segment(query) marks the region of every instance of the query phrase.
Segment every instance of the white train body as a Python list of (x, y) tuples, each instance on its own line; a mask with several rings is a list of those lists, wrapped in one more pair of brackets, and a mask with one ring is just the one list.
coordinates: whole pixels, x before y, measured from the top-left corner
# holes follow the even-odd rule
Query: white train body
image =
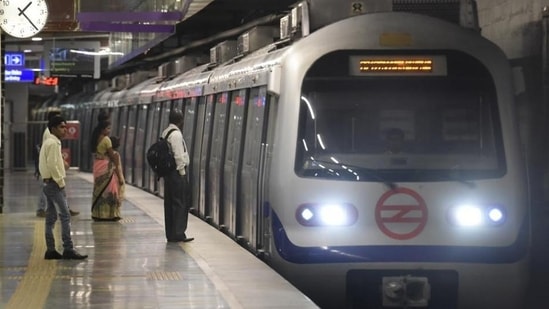
[[(317, 31), (290, 47), (281, 63), (278, 116), (270, 166), (267, 200), (273, 215), (273, 265), (298, 286), (326, 306), (337, 307), (346, 302), (351, 308), (355, 302), (377, 308), (380, 303), (393, 308), (403, 299), (394, 302), (383, 295), (391, 292), (381, 285), (384, 279), (398, 283), (417, 280), (417, 286), (425, 285), (428, 301), (417, 295), (405, 302), (411, 307), (439, 304), (439, 308), (519, 308), (528, 279), (527, 273), (529, 230), (527, 184), (516, 126), (512, 88), (507, 60), (499, 49), (476, 33), (433, 18), (404, 13), (378, 13), (343, 20)], [(355, 82), (362, 77), (349, 72), (355, 59), (402, 60), (401, 59), (434, 59), (434, 73), (437, 65), (448, 65), (442, 76), (426, 78), (420, 73), (371, 73), (381, 81), (368, 88), (371, 81)], [(352, 224), (340, 226), (304, 223), (308, 205), (319, 208), (330, 205), (353, 205), (342, 213), (335, 210), (329, 217), (354, 216)], [(393, 126), (403, 130), (413, 149), (396, 154), (379, 152), (378, 137), (365, 134), (379, 134)], [(307, 92), (307, 72), (321, 57), (341, 51), (350, 51), (328, 63), (333, 66), (320, 74)], [(479, 221), (458, 223), (463, 209), (470, 220), (480, 214)], [(349, 100), (356, 106), (363, 104), (369, 108), (343, 108), (338, 116), (338, 105), (350, 105)], [(485, 69), (486, 77), (476, 76), (475, 64)], [(330, 142), (347, 147), (344, 151), (330, 149)], [(346, 78), (357, 85), (338, 88)], [(305, 129), (304, 116), (316, 127)], [(372, 147), (360, 143), (359, 132)], [(313, 107), (304, 112), (303, 99)], [(315, 129), (316, 134), (298, 132)], [(339, 72), (348, 72), (348, 76), (338, 76)], [(326, 145), (319, 145), (319, 135)]]
[[(157, 138), (171, 108), (182, 108), (185, 113), (184, 135), (192, 157), (193, 212), (243, 243), (324, 308), (499, 308), (521, 308), (528, 279), (530, 232), (527, 180), (518, 136), (509, 64), (501, 51), (477, 32), (428, 16), (398, 12), (386, 12), (358, 15), (327, 25), (285, 47), (257, 53), (210, 70), (198, 69), (161, 83), (148, 81), (120, 96), (119, 102), (83, 104), (78, 117), (83, 120), (84, 132), (91, 127), (100, 108), (111, 108), (115, 133), (122, 137), (124, 165), (128, 182), (154, 192), (162, 192), (143, 159), (146, 148)], [(391, 146), (388, 132), (401, 134), (398, 147)]]

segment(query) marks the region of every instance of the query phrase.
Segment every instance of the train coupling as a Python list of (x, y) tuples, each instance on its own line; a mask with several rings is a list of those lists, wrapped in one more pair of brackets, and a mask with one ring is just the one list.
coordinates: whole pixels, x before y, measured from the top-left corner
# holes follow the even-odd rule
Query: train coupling
[(426, 277), (401, 276), (397, 277), (382, 277), (382, 293), (383, 307), (392, 308), (401, 308), (428, 307), (431, 291), (430, 285)]

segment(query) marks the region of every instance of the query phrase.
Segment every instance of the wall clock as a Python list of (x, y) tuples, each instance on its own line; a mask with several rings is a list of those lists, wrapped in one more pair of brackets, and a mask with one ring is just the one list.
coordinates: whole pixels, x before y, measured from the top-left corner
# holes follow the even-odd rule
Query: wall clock
[(4, 32), (14, 37), (21, 38), (28, 38), (33, 36), (40, 32), (47, 22), (48, 12), (47, 4), (45, 0), (0, 0), (0, 26)]

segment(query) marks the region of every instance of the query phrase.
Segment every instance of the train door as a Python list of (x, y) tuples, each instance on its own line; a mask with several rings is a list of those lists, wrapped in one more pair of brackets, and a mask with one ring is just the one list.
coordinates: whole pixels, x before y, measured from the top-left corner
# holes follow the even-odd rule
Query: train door
[(137, 112), (136, 133), (135, 147), (134, 150), (135, 165), (134, 172), (134, 184), (138, 187), (142, 188), (144, 185), (143, 178), (144, 180), (144, 169), (146, 168), (146, 164), (144, 159), (146, 150), (145, 145), (145, 140), (147, 125), (148, 109), (147, 111), (146, 105), (136, 105)]
[[(159, 128), (160, 124), (161, 106), (160, 102), (148, 105), (143, 105), (151, 109), (149, 113), (153, 114), (147, 118), (149, 118), (147, 130), (146, 145), (147, 150), (153, 143), (157, 141), (160, 135)], [(149, 166), (145, 171), (145, 189), (151, 192), (158, 193), (157, 183), (155, 174), (154, 174)]]
[[(193, 182), (195, 179), (193, 168), (193, 160), (192, 155), (194, 151), (195, 139), (194, 140), (196, 126), (197, 106), (198, 99), (195, 97), (191, 98), (188, 98), (184, 100), (183, 108), (184, 112), (184, 122), (182, 130), (184, 140), (187, 146), (187, 151), (191, 157), (191, 161), (185, 171), (188, 173), (188, 178), (190, 181), (191, 188), (193, 187)], [(191, 208), (192, 206), (192, 195), (187, 201), (191, 201)], [(192, 192), (192, 189), (189, 191)]]
[(124, 171), (124, 176), (128, 175), (128, 169), (129, 167), (126, 160), (126, 152), (132, 150), (127, 148), (126, 144), (127, 136), (128, 118), (128, 114), (129, 106), (124, 106), (118, 110), (120, 110), (119, 118), (118, 119), (119, 125), (119, 129), (118, 136), (120, 140), (120, 154), (122, 161), (122, 167)]
[[(230, 234), (239, 236), (243, 234), (239, 224), (238, 224), (240, 204), (239, 197), (241, 157), (242, 155), (242, 140), (246, 119), (245, 115), (247, 100), (247, 89), (242, 89), (231, 93), (231, 100), (230, 113), (228, 119), (226, 153), (223, 164), (222, 185), (222, 196), (221, 211), (222, 221), (228, 229)], [(242, 224), (247, 225), (247, 223)]]
[[(230, 118), (231, 106), (228, 101), (228, 93), (224, 93), (219, 96), (216, 104), (211, 145), (211, 153), (209, 161), (209, 171), (208, 184), (210, 216), (215, 224), (223, 228), (227, 228), (226, 222), (223, 221), (222, 212), (224, 201), (223, 169), (225, 154), (225, 148), (227, 144), (227, 126)], [(234, 234), (234, 229), (229, 231)]]
[(119, 136), (120, 134), (122, 125), (120, 120), (120, 108), (114, 108), (110, 113), (111, 117), (110, 118), (112, 126), (111, 127), (111, 134), (114, 136)]
[[(161, 107), (160, 108), (160, 125), (159, 129), (158, 136), (160, 136), (165, 128), (169, 125), (169, 116), (171, 109), (171, 101), (165, 101), (160, 103)], [(158, 181), (157, 183), (159, 195), (163, 197), (164, 195), (164, 182), (162, 181)]]
[[(196, 127), (197, 115), (198, 107), (197, 105), (198, 99), (195, 97), (185, 99), (183, 108), (184, 112), (184, 118), (185, 116), (183, 127), (182, 129), (184, 138), (188, 149), (189, 154), (192, 154), (193, 152), (195, 142), (194, 139)], [(190, 162), (191, 168), (192, 173), (192, 161)]]
[(241, 187), (239, 199), (240, 209), (238, 221), (239, 226), (238, 228), (244, 238), (248, 240), (249, 244), (255, 248), (264, 248), (263, 235), (265, 232), (265, 226), (263, 223), (265, 219), (264, 212), (264, 200), (262, 196), (262, 182), (263, 169), (265, 165), (267, 138), (267, 123), (268, 106), (266, 103), (266, 87), (260, 87), (251, 89), (246, 112), (247, 116), (243, 140), (241, 183)]
[(208, 101), (213, 101), (213, 94), (206, 97), (201, 97), (197, 105), (196, 128), (192, 144), (191, 166), (192, 170), (191, 174), (192, 200), (191, 210), (192, 208), (196, 214), (198, 212), (200, 202), (201, 172), (201, 157), (203, 141), (207, 104)]
[(217, 101), (222, 102), (223, 100), (227, 101), (227, 93), (219, 94), (213, 96), (208, 96), (205, 107), (204, 124), (202, 139), (201, 144), (199, 179), (200, 181), (199, 186), (198, 205), (197, 214), (201, 217), (206, 218), (209, 214), (209, 210), (207, 207), (209, 203), (210, 191), (211, 190), (208, 186), (209, 181), (207, 180), (208, 175), (211, 144), (210, 142), (213, 128), (216, 110), (218, 107), (216, 103)]
[(180, 112), (184, 112), (183, 107), (183, 100), (181, 99), (180, 99), (173, 101), (172, 108), (172, 109), (182, 111)]
[(81, 164), (80, 169), (86, 172), (91, 172), (91, 167), (92, 157), (91, 153), (89, 137), (91, 136), (92, 129), (92, 108), (88, 105), (83, 108), (82, 127), (81, 138), (82, 142), (81, 161), (80, 159)]
[(135, 164), (135, 142), (136, 136), (137, 108), (136, 104), (128, 107), (128, 111), (129, 109), (126, 132), (125, 149), (124, 161), (126, 173), (125, 174), (126, 182), (131, 184), (135, 184), (134, 170)]
[[(91, 108), (90, 111), (91, 115), (89, 119), (90, 119), (90, 121), (89, 132), (86, 133), (88, 138), (92, 138), (91, 137), (93, 132), (98, 124), (98, 115), (101, 113), (102, 109), (98, 108)], [(87, 153), (89, 160), (89, 171), (93, 173), (94, 155), (93, 156), (94, 151), (95, 150), (91, 149), (90, 141), (92, 140), (88, 139), (88, 143), (87, 141), (89, 151), (87, 151)]]

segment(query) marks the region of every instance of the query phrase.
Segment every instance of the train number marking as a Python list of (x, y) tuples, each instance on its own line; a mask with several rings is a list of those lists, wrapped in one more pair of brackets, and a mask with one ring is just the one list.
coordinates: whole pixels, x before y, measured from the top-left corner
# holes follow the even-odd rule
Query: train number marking
[(428, 212), (424, 199), (416, 192), (407, 188), (397, 188), (383, 194), (376, 204), (375, 215), (377, 225), (384, 234), (394, 239), (403, 240), (414, 238), (422, 232), (426, 224), (428, 217)]

